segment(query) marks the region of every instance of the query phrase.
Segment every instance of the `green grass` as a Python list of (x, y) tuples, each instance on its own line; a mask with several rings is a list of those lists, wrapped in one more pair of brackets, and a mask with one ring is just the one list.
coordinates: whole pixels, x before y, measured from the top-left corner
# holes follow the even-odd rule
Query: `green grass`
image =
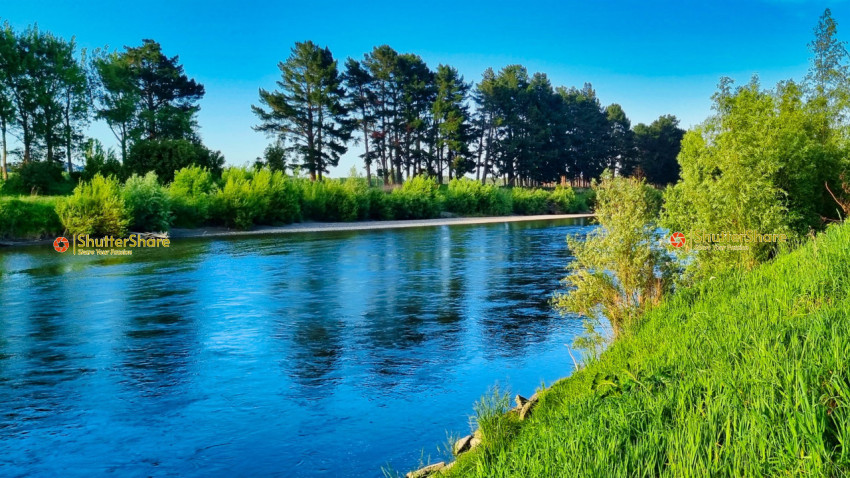
[(17, 197), (5, 196), (0, 198), (0, 239), (38, 239), (57, 236), (63, 232), (64, 228), (56, 212), (56, 206), (60, 198), (53, 196), (23, 196)]
[(485, 441), (479, 449), (461, 456), (449, 476), (480, 477), (647, 476), (845, 476), (850, 468), (850, 225), (833, 226), (815, 240), (752, 271), (726, 275), (680, 291), (646, 314), (638, 329), (622, 337), (595, 362), (545, 392), (531, 418), (511, 435)]

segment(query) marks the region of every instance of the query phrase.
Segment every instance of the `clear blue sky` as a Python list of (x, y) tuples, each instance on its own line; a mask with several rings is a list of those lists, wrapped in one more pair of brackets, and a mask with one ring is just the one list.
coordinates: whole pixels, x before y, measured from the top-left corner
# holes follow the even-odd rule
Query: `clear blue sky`
[[(277, 63), (287, 57), (294, 41), (312, 40), (330, 48), (336, 58), (359, 57), (376, 45), (389, 44), (398, 51), (418, 53), (432, 68), (443, 62), (457, 67), (467, 80), (478, 80), (484, 69), (520, 62), (532, 72), (546, 72), (554, 85), (577, 86), (590, 81), (604, 104), (620, 103), (634, 124), (651, 121), (661, 114), (675, 113), (686, 128), (703, 121), (710, 112), (710, 98), (721, 75), (729, 75), (741, 83), (757, 72), (766, 86), (787, 78), (802, 78), (807, 68), (807, 46), (820, 13), (828, 6), (839, 24), (839, 36), (850, 40), (850, 6), (844, 2), (816, 2), (785, 0), (702, 2), (689, 1), (651, 2), (628, 0), (604, 2), (403, 2), (399, 1), (335, 2), (177, 1), (148, 0), (143, 2), (0, 0), (0, 15), (19, 30), (36, 21), (41, 28), (65, 37), (75, 36), (81, 48), (137, 46), (144, 37), (159, 41), (167, 55), (179, 55), (187, 73), (206, 86), (199, 119), (204, 143), (223, 152), (229, 164), (244, 164), (259, 156), (269, 140), (250, 128), (256, 122), (250, 110), (260, 87), (273, 88), (278, 74)], [(106, 126), (94, 124), (89, 132), (111, 146), (114, 142)], [(344, 176), (357, 159), (351, 151), (331, 175)]]

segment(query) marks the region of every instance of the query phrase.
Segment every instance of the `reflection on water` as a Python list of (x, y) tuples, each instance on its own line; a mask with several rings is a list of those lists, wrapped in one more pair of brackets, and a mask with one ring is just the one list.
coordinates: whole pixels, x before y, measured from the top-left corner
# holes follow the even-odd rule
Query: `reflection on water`
[(416, 466), (423, 451), (433, 454), (449, 432), (466, 433), (472, 403), (496, 380), (528, 395), (543, 381), (550, 382), (569, 373), (572, 365), (564, 346), (580, 329), (579, 320), (558, 317), (547, 304), (569, 259), (564, 236), (586, 232), (583, 226), (548, 221), (544, 222), (291, 235), (245, 239), (177, 242), (169, 249), (136, 251), (134, 256), (102, 257), (59, 255), (48, 246), (0, 251), (0, 475), (170, 475), (381, 476), (381, 465), (403, 470)]

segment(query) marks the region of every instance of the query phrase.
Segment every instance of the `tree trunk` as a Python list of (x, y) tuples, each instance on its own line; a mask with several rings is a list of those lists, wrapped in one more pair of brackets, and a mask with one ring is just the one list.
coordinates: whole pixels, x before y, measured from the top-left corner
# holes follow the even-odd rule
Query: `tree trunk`
[(6, 129), (6, 124), (5, 119), (0, 119), (0, 139), (2, 139), (2, 157), (0, 157), (2, 161), (0, 164), (0, 169), (2, 169), (2, 177), (4, 181), (8, 180), (7, 159), (7, 152)]

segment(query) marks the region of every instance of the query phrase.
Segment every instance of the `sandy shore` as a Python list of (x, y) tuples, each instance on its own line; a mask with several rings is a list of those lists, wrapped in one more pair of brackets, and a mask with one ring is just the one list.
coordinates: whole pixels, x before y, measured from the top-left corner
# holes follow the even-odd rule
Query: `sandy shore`
[(244, 231), (240, 231), (223, 228), (172, 229), (169, 235), (173, 238), (185, 238), (239, 236), (336, 231), (349, 231), (374, 230), (452, 225), (467, 225), (548, 220), (578, 219), (591, 218), (594, 214), (561, 214), (553, 215), (478, 217), (466, 217), (413, 220), (375, 221), (341, 222), (319, 222), (297, 223), (276, 227), (267, 227), (263, 226)]

